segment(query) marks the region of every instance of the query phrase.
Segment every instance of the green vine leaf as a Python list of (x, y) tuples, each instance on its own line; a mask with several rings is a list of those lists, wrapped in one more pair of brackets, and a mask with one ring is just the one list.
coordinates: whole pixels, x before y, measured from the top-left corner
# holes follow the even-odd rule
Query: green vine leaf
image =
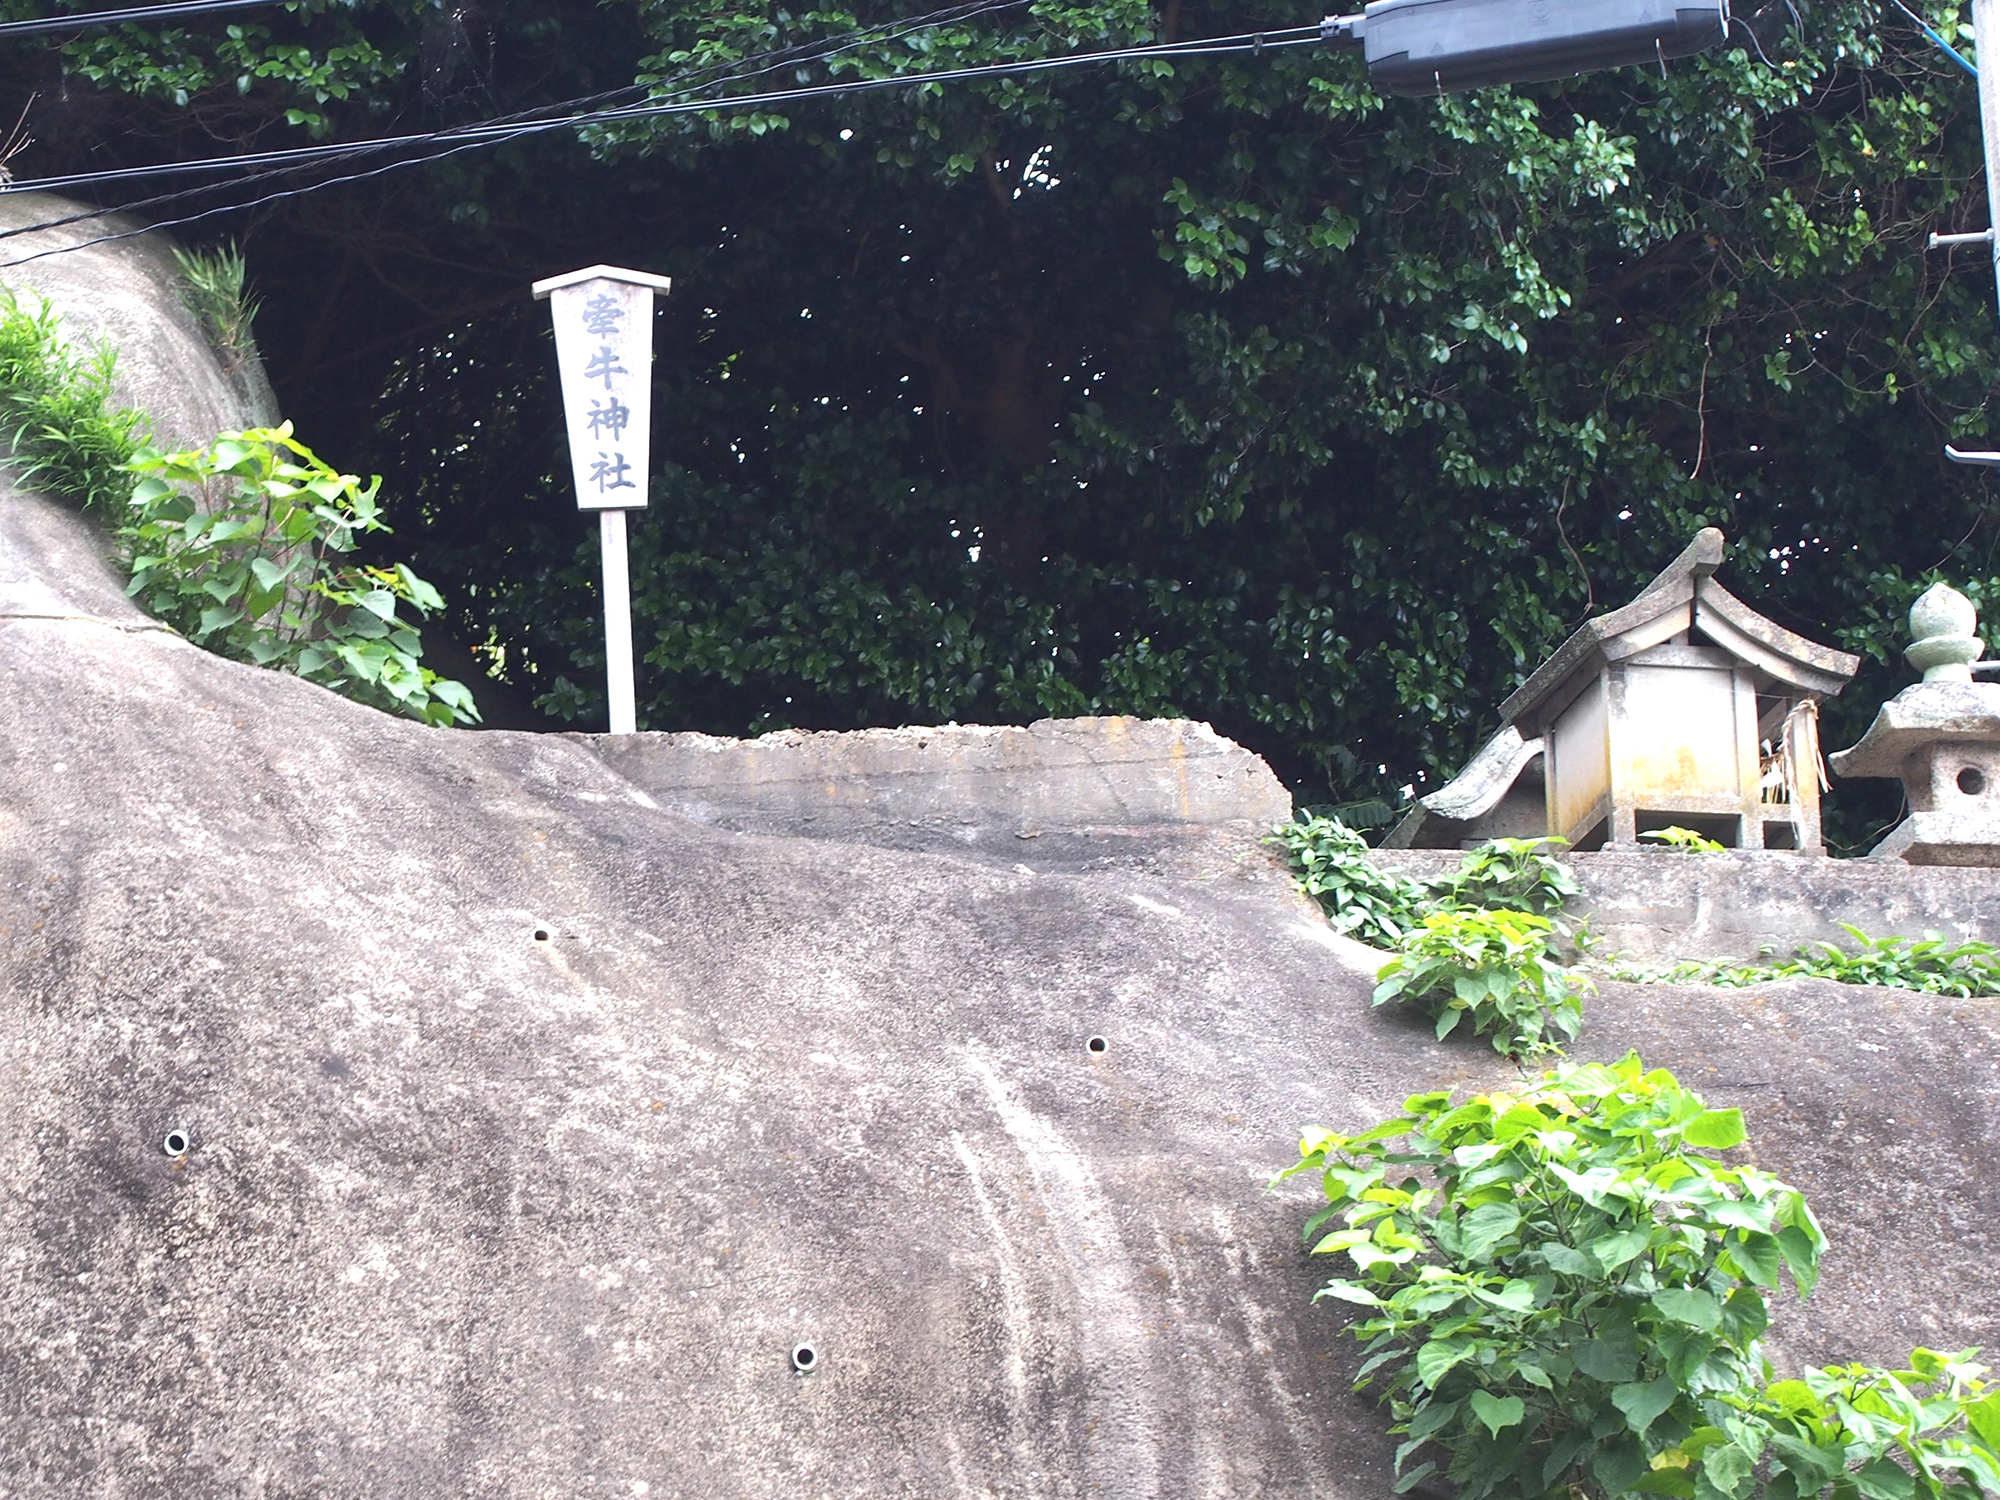
[(1526, 1412), (1524, 1402), (1518, 1397), (1496, 1397), (1482, 1390), (1473, 1392), (1469, 1399), (1470, 1408), (1491, 1434), (1496, 1437), (1502, 1430), (1523, 1422)]

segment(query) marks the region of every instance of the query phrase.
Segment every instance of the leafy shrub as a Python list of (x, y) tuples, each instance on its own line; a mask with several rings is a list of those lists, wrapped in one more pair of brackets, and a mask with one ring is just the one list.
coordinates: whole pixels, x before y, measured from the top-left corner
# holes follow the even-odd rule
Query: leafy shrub
[(133, 578), (128, 590), (155, 616), (218, 653), (295, 673), (361, 701), (436, 725), (477, 721), (470, 690), (421, 666), (418, 630), (398, 612), (406, 604), (421, 614), (444, 607), (437, 591), (401, 564), (377, 568), (338, 561), (362, 534), (387, 531), (376, 498), (380, 483), (338, 473), (293, 438), (289, 425), (221, 435), (211, 448), (166, 455), (145, 448), (129, 464), (139, 478), (120, 537), (128, 549)]
[(1448, 909), (1506, 909), (1523, 911), (1558, 920), (1566, 902), (1581, 892), (1572, 872), (1550, 851), (1567, 848), (1567, 841), (1554, 837), (1500, 838), (1486, 841), (1465, 854), (1457, 871), (1428, 883), (1431, 898)]
[(1378, 868), (1369, 857), (1370, 850), (1363, 836), (1336, 818), (1309, 814), (1275, 828), (1270, 841), (1284, 846), (1297, 876), (1300, 888), (1318, 903), (1336, 930), (1379, 947), (1392, 947), (1420, 923), (1430, 898), (1423, 883)]
[(1436, 1020), (1436, 1036), (1441, 1040), (1469, 1017), (1475, 1035), (1492, 1034), (1494, 1048), (1511, 1056), (1547, 1049), (1546, 1033), (1553, 1030), (1573, 1039), (1582, 1024), (1582, 994), (1590, 984), (1549, 957), (1547, 945), (1552, 929), (1549, 920), (1523, 911), (1435, 912), (1400, 942), (1398, 954), (1380, 968), (1372, 1002), (1378, 1005), (1396, 1000), (1412, 1003)]
[(1653, 841), (1684, 854), (1723, 852), (1724, 846), (1719, 842), (1690, 829), (1676, 825), (1638, 833), (1637, 838)]
[[(1837, 1500), (1974, 1500), (1978, 1494), (2000, 1495), (2000, 1389), (1982, 1379), (1988, 1367), (1973, 1363), (1976, 1348), (1946, 1355), (1918, 1347), (1904, 1371), (1886, 1371), (1858, 1364), (1805, 1371), (1802, 1378), (1771, 1384), (1755, 1401), (1739, 1403), (1736, 1423), (1700, 1428), (1665, 1454), (1647, 1489), (1686, 1500), (1755, 1495), (1773, 1500), (1794, 1500), (1829, 1492)], [(1770, 1476), (1757, 1475), (1758, 1460), (1768, 1452)]]
[(1389, 802), (1379, 797), (1365, 797), (1344, 802), (1299, 807), (1297, 815), (1302, 819), (1312, 815), (1318, 815), (1345, 825), (1348, 829), (1364, 832), (1387, 827), (1396, 821), (1396, 812)]
[(145, 419), (130, 409), (109, 410), (107, 404), (116, 356), (108, 345), (89, 355), (81, 357), (58, 334), (59, 315), (44, 299), (0, 285), (0, 424), (10, 436), (21, 482), (83, 503), (116, 507), (131, 493), (132, 479), (124, 467), (139, 446)]
[(211, 250), (174, 248), (173, 254), (184, 279), (183, 299), (201, 324), (228, 371), (233, 371), (258, 352), (250, 329), (261, 304), (247, 290), (247, 263), (234, 242)]
[(1580, 889), (1568, 869), (1548, 851), (1564, 844), (1560, 839), (1495, 839), (1467, 852), (1456, 872), (1423, 882), (1379, 869), (1361, 835), (1335, 818), (1309, 814), (1276, 828), (1271, 839), (1287, 849), (1301, 889), (1318, 903), (1336, 930), (1397, 952), (1379, 971), (1373, 1003), (1408, 1000), (1435, 1018), (1440, 1040), (1470, 1016), (1476, 1034), (1491, 1034), (1496, 1048), (1511, 1055), (1543, 1048), (1549, 1030), (1573, 1038), (1581, 1025), (1581, 995), (1590, 986), (1551, 957), (1547, 949), (1565, 902)]
[(1380, 869), (1362, 835), (1335, 817), (1307, 814), (1275, 828), (1270, 841), (1285, 848), (1302, 890), (1319, 904), (1335, 929), (1379, 946), (1393, 947), (1433, 912), (1509, 908), (1559, 920), (1563, 904), (1580, 890), (1574, 878), (1552, 851), (1567, 846), (1559, 838), (1491, 839), (1465, 854), (1457, 871), (1423, 882)]
[(1711, 1156), (1746, 1139), (1740, 1111), (1716, 1108), (1631, 1054), (1615, 1065), (1581, 1064), (1549, 1072), (1518, 1094), (1479, 1095), (1456, 1107), (1444, 1091), (1411, 1096), (1400, 1115), (1352, 1137), (1310, 1129), (1287, 1176), (1316, 1173), (1329, 1203), (1305, 1227), (1314, 1253), (1346, 1255), (1354, 1270), (1317, 1293), (1364, 1309), (1351, 1331), (1366, 1344), (1357, 1389), (1379, 1383), (1400, 1436), (1398, 1493), (1443, 1470), (1465, 1500), (1500, 1494), (1573, 1500), (1654, 1493), (1689, 1500), (1860, 1500), (1972, 1500), (1978, 1488), (2000, 1493), (2000, 1403), (1965, 1356), (1915, 1352), (1909, 1371), (1817, 1370), (1774, 1386), (1759, 1342), (1785, 1270), (1803, 1296), (1812, 1292), (1826, 1240), (1800, 1193), (1770, 1174)]
[[(1406, 1099), (1405, 1113), (1355, 1137), (1309, 1131), (1292, 1172), (1317, 1171), (1330, 1204), (1308, 1223), (1309, 1236), (1337, 1216), (1345, 1226), (1320, 1238), (1313, 1252), (1347, 1254), (1358, 1276), (1334, 1278), (1321, 1293), (1368, 1309), (1352, 1331), (1368, 1342), (1362, 1384), (1386, 1370), (1384, 1393), (1406, 1442), (1397, 1466), (1430, 1443), (1449, 1454), (1449, 1475), (1469, 1500), (1507, 1486), (1530, 1496), (1593, 1477), (1606, 1493), (1625, 1493), (1649, 1471), (1648, 1433), (1680, 1439), (1705, 1424), (1698, 1393), (1752, 1389), (1764, 1372), (1756, 1341), (1768, 1322), (1761, 1289), (1775, 1287), (1783, 1260), (1809, 1290), (1823, 1240), (1800, 1195), (1764, 1173), (1723, 1165), (1694, 1148), (1739, 1145), (1744, 1133), (1736, 1111), (1710, 1111), (1663, 1072), (1645, 1073), (1631, 1056), (1613, 1068), (1589, 1064), (1552, 1071), (1520, 1096), (1479, 1096), (1455, 1108), (1443, 1091)], [(1404, 1489), (1435, 1469), (1430, 1461), (1405, 1476)]]
[(1853, 953), (1827, 942), (1800, 948), (1792, 959), (1776, 963), (1742, 964), (1722, 960), (1685, 962), (1658, 966), (1626, 966), (1612, 970), (1613, 977), (1640, 982), (1681, 982), (1737, 987), (1791, 977), (1819, 977), (1852, 984), (1888, 986), (1965, 998), (2000, 995), (2000, 947), (1976, 940), (1950, 944), (1934, 931), (1917, 940), (1897, 937), (1871, 938), (1851, 924), (1840, 924), (1858, 946)]
[(2000, 994), (2000, 950), (1990, 943), (1971, 941), (1950, 945), (1934, 931), (1916, 940), (1893, 937), (1873, 939), (1849, 924), (1840, 924), (1859, 947), (1852, 954), (1831, 943), (1817, 943), (1799, 951), (1790, 966), (1797, 973), (1865, 985), (1884, 985), (1966, 997), (1983, 994)]
[[(1318, 903), (1335, 929), (1379, 947), (1398, 949), (1413, 940), (1440, 960), (1450, 940), (1421, 935), (1429, 916), (1510, 908), (1549, 918), (1552, 932), (1584, 950), (1591, 938), (1581, 922), (1564, 919), (1563, 906), (1580, 891), (1573, 875), (1553, 851), (1564, 846), (1562, 839), (1494, 839), (1465, 854), (1457, 872), (1422, 882), (1378, 868), (1363, 836), (1331, 816), (1307, 815), (1276, 828), (1270, 841), (1285, 847), (1301, 889)], [(2000, 947), (1974, 940), (1950, 945), (1935, 932), (1918, 939), (1871, 938), (1851, 925), (1841, 924), (1857, 946), (1853, 953), (1827, 942), (1800, 948), (1790, 960), (1760, 964), (1694, 960), (1662, 965), (1610, 964), (1602, 972), (1628, 982), (1681, 982), (1737, 987), (1788, 977), (1820, 977), (1846, 983), (1889, 986), (1960, 997), (2000, 995)], [(1687, 853), (1709, 852), (1712, 842), (1689, 830), (1669, 828), (1646, 834)], [(1485, 942), (1506, 946), (1496, 935)]]
[[(435, 725), (477, 721), (470, 690), (420, 666), (420, 636), (398, 613), (404, 603), (421, 612), (443, 607), (436, 590), (405, 567), (335, 566), (329, 554), (351, 552), (358, 534), (387, 530), (375, 499), (380, 479), (363, 488), (355, 477), (338, 474), (290, 437), (290, 426), (221, 436), (212, 449), (164, 456), (142, 445), (143, 415), (107, 407), (116, 356), (108, 345), (82, 357), (61, 337), (58, 313), (45, 301), (0, 285), (0, 424), (9, 429), (21, 482), (123, 515), (118, 531), (134, 575), (128, 589), (149, 612), (219, 654), (295, 672), (349, 696)], [(242, 304), (240, 255), (233, 272), (238, 304)], [(176, 486), (195, 485), (199, 501)], [(245, 327), (255, 305), (242, 307)], [(232, 275), (224, 264), (218, 288)]]

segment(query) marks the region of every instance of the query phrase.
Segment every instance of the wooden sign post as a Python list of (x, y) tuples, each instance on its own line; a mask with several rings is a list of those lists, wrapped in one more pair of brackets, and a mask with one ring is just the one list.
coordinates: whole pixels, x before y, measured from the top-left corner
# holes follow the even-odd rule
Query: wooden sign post
[(579, 510), (600, 512), (608, 703), (611, 734), (628, 734), (637, 731), (625, 512), (646, 507), (649, 466), (653, 294), (670, 290), (669, 278), (600, 265), (534, 283), (533, 296), (551, 303), (568, 439)]

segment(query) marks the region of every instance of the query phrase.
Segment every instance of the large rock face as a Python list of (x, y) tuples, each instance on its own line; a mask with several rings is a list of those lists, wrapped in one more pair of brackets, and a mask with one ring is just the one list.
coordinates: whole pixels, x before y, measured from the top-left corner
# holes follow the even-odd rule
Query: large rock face
[(112, 400), (147, 413), (153, 444), (167, 451), (206, 445), (218, 432), (275, 424), (278, 409), (260, 361), (253, 355), (227, 371), (218, 364), (205, 334), (183, 299), (171, 242), (128, 215), (104, 213), (78, 201), (51, 194), (15, 192), (0, 196), (0, 278), (8, 287), (46, 299), (62, 313), (64, 335), (83, 347), (107, 343), (118, 352)]
[[(83, 522), (45, 499), (0, 494), (0, 1150), (0, 1496), (519, 1497), (704, 1496), (1381, 1497), (1390, 1485), (1383, 1418), (1345, 1388), (1355, 1361), (1297, 1243), (1310, 1189), (1264, 1190), (1304, 1124), (1372, 1121), (1418, 1087), (1497, 1085), (1514, 1074), (1480, 1044), (1449, 1046), (1367, 1003), (1367, 989), (1257, 844), (1199, 843), (1187, 858), (1038, 865), (1034, 839), (1018, 860), (724, 831), (663, 811), (576, 738), (429, 730), (199, 651), (130, 612)], [(1616, 989), (1599, 997), (1578, 1054), (1643, 1053), (1748, 1114), (1759, 1160), (1809, 1190), (1837, 1245), (1816, 1301), (1779, 1314), (1784, 1359), (1894, 1358), (1911, 1344), (2000, 1343), (1991, 1289), (2000, 1201), (1989, 1154), (2000, 1116), (1997, 1007), (1803, 983), (1759, 993)], [(788, 1358), (802, 1340), (820, 1355), (809, 1375)]]

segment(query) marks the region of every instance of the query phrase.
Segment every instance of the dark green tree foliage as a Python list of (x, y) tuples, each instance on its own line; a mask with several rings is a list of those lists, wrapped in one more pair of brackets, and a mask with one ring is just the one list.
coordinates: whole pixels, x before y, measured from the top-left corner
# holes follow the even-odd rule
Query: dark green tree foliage
[[(1902, 681), (1900, 614), (1930, 571), (2000, 593), (1987, 481), (1942, 464), (1940, 441), (1984, 439), (1997, 333), (1983, 258), (1924, 254), (1924, 234), (1984, 225), (1972, 85), (1892, 10), (1843, 0), (1788, 28), (1779, 5), (1755, 20), (1773, 67), (1746, 49), (1527, 89), (1387, 102), (1367, 90), (1357, 55), (1312, 47), (886, 92), (770, 113), (671, 118), (431, 168), (420, 188), (361, 186), (284, 210), (244, 236), (270, 308), (259, 331), (293, 413), (319, 448), (386, 475), (400, 540), (460, 606), (459, 626), (563, 716), (600, 713), (592, 531), (571, 509), (543, 310), (524, 299), (527, 278), (607, 259), (674, 275), (660, 323), (655, 499), (633, 536), (643, 724), (719, 731), (1107, 711), (1196, 714), (1269, 755), (1309, 802), (1365, 796), (1450, 769), (1491, 723), (1497, 701), (1588, 611), (1620, 603), (1704, 522), (1731, 534), (1730, 586), (1805, 634), (1864, 650), (1874, 665), (1825, 727), (1837, 745)], [(749, 57), (895, 15), (647, 5), (635, 46), (617, 13), (514, 7), (483, 12), (489, 102), (423, 92), (418, 12), (343, 11), (392, 63), (343, 62), (359, 91), (319, 111), (339, 133), (526, 103)], [(1307, 23), (1317, 13), (1169, 3), (1011, 6), (754, 80), (760, 87)], [(382, 392), (368, 423), (354, 393)]]

